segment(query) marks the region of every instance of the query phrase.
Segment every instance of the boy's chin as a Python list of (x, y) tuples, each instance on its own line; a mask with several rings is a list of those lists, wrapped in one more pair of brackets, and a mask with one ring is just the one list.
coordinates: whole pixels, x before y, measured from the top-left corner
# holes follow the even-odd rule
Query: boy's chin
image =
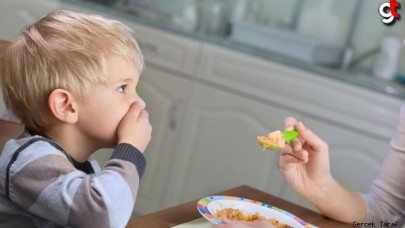
[(117, 140), (115, 139), (112, 140), (104, 141), (101, 145), (102, 148), (106, 148), (111, 149), (115, 148), (117, 144)]

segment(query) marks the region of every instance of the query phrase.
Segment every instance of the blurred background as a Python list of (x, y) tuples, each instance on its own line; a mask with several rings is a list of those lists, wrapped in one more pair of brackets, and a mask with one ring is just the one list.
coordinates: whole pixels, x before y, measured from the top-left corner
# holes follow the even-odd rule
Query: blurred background
[[(404, 22), (399, 21), (393, 25), (387, 26), (381, 22), (382, 17), (378, 12), (378, 8), (384, 1), (376, 0), (252, 0), (120, 0), (92, 0), (129, 12), (165, 22), (179, 28), (202, 34), (216, 36), (240, 42), (247, 45), (268, 50), (287, 57), (314, 64), (326, 66), (344, 71), (358, 72), (385, 79), (392, 79), (405, 73), (405, 64), (397, 64), (405, 60), (405, 55), (402, 47), (405, 36)], [(400, 15), (404, 11), (403, 7), (397, 10)], [(386, 62), (391, 62), (384, 67), (392, 69), (383, 69)], [(391, 47), (385, 49), (384, 43)]]
[[(81, 0), (94, 2), (127, 13), (150, 19), (155, 22), (193, 33), (209, 39), (214, 37), (237, 42), (284, 57), (312, 64), (326, 66), (330, 68), (349, 73), (356, 72), (362, 73), (372, 77), (400, 81), (405, 73), (405, 64), (401, 64), (405, 59), (405, 54), (403, 50), (403, 41), (405, 37), (405, 29), (404, 22), (400, 20), (389, 27), (381, 22), (382, 17), (378, 12), (378, 7), (385, 1), (379, 0), (250, 0)], [(0, 34), (2, 38), (11, 39), (18, 33), (19, 29), (29, 21), (33, 21), (37, 15), (55, 7), (60, 1), (49, 1), (48, 7), (34, 7), (28, 12), (10, 10), (11, 5), (27, 4), (27, 2), (19, 0), (14, 2), (8, 1), (3, 1), (0, 18), (0, 28), (8, 33)], [(405, 7), (400, 7), (397, 12), (402, 15)], [(33, 0), (28, 4), (35, 5), (38, 0)]]

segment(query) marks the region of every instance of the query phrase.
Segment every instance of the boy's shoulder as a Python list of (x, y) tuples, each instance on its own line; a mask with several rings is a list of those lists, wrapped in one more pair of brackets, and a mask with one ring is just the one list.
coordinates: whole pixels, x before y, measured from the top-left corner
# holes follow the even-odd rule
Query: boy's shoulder
[(7, 141), (0, 156), (0, 172), (5, 171), (9, 163), (13, 160), (13, 164), (17, 165), (17, 166), (25, 164), (35, 160), (41, 157), (49, 155), (60, 155), (65, 156), (62, 148), (53, 141), (45, 137), (37, 135), (31, 135), (25, 132), (19, 137), (15, 139), (11, 139)]

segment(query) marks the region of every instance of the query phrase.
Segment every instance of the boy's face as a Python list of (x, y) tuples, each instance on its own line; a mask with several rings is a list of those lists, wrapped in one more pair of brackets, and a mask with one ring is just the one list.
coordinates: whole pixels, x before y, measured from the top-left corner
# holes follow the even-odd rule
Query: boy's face
[(136, 91), (136, 86), (137, 86), (140, 74), (138, 69), (134, 63), (130, 63), (124, 59), (116, 57), (109, 62), (108, 71), (108, 76), (105, 84), (98, 84), (93, 87), (87, 100), (79, 105), (79, 118), (78, 123), (84, 138), (99, 147), (113, 147), (116, 145), (117, 137), (116, 133), (119, 124), (131, 105), (135, 102), (139, 105), (145, 108), (145, 102), (139, 96)]

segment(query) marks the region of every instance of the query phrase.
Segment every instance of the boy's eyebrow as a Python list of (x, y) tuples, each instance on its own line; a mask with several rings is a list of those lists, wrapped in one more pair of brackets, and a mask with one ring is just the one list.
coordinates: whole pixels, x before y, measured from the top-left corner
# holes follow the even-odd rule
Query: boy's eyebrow
[(135, 79), (131, 77), (118, 77), (120, 78), (116, 78), (116, 79), (111, 81), (111, 83), (117, 83), (122, 82), (135, 81)]

